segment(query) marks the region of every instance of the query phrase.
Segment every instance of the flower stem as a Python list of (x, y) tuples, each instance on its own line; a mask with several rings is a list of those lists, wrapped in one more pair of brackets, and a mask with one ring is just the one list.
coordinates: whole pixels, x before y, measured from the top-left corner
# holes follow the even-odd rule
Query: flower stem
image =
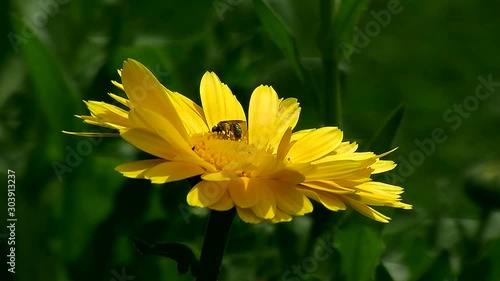
[(212, 210), (210, 214), (200, 258), (201, 272), (195, 281), (216, 281), (218, 278), (224, 253), (226, 248), (227, 243), (232, 222), (235, 215), (235, 208), (227, 211), (218, 211)]
[(325, 98), (323, 113), (325, 113), (325, 122), (329, 125), (342, 126), (342, 112), (341, 81), (338, 66), (337, 52), (334, 43), (332, 32), (332, 17), (334, 1), (330, 0), (321, 0), (320, 3), (321, 18), (320, 33), (320, 47), (322, 55), (323, 75), (324, 94)]

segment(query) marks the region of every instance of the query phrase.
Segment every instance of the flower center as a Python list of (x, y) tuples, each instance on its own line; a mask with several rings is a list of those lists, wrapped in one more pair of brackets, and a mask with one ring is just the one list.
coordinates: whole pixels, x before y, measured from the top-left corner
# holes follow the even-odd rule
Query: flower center
[(258, 149), (254, 146), (247, 143), (247, 137), (235, 140), (234, 136), (218, 132), (210, 132), (191, 136), (191, 144), (193, 151), (206, 161), (216, 167), (218, 171), (224, 170), (233, 173), (238, 176), (246, 176), (248, 177), (255, 176), (261, 172), (268, 169), (269, 164), (274, 164), (277, 160), (271, 153), (271, 151), (265, 151)]

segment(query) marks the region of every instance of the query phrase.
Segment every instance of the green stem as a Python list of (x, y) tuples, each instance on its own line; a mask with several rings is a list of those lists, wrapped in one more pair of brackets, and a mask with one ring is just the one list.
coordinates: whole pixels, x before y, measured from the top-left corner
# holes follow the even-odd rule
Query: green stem
[(323, 111), (325, 114), (325, 122), (330, 125), (342, 126), (342, 110), (341, 85), (340, 73), (338, 67), (338, 61), (336, 58), (336, 52), (333, 38), (335, 37), (331, 33), (332, 24), (333, 2), (332, 0), (321, 0), (320, 5), (321, 13), (320, 42), (320, 46), (322, 55), (323, 77), (324, 92), (325, 102), (323, 106)]
[(200, 262), (201, 270), (199, 275), (195, 281), (214, 281), (218, 280), (218, 276), (220, 271), (223, 255), (225, 251), (230, 231), (231, 225), (235, 215), (235, 208), (227, 211), (218, 211), (212, 210), (210, 214), (200, 258)]

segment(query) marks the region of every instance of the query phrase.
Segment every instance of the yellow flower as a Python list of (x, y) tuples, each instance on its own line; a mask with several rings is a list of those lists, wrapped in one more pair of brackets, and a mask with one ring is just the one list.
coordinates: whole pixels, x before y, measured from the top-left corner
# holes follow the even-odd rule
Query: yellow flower
[[(333, 211), (343, 210), (349, 205), (364, 215), (381, 222), (388, 222), (389, 218), (369, 206), (387, 206), (411, 210), (411, 206), (401, 202), (400, 195), (404, 190), (400, 187), (371, 180), (370, 175), (390, 170), (395, 167), (394, 161), (380, 160), (382, 156), (369, 152), (356, 152), (357, 143), (342, 142), (343, 132), (336, 127), (326, 127), (292, 132), (299, 119), (300, 107), (296, 98), (280, 99), (272, 87), (261, 85), (254, 90), (251, 96), (247, 118), (241, 105), (228, 87), (213, 72), (207, 72), (202, 78), (200, 88), (202, 108), (181, 94), (169, 90), (159, 83), (152, 73), (137, 61), (128, 59), (120, 72), (122, 83), (112, 82), (126, 93), (128, 99), (110, 94), (113, 99), (120, 103), (121, 107), (102, 102), (86, 101), (91, 116), (77, 116), (87, 123), (119, 130), (120, 136), (133, 145), (158, 158), (123, 164), (115, 169), (127, 177), (149, 179), (152, 183), (161, 184), (201, 175), (201, 181), (188, 192), (187, 201), (189, 205), (217, 210), (227, 210), (235, 207), (242, 220), (249, 223), (290, 221), (293, 216), (300, 216), (312, 212), (311, 198)], [(71, 133), (91, 137), (92, 133)]]

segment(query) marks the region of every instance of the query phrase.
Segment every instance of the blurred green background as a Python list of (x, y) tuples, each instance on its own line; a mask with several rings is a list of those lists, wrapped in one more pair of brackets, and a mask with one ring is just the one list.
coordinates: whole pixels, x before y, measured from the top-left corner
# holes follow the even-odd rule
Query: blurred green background
[[(60, 130), (83, 131), (93, 130), (72, 115), (88, 113), (81, 100), (113, 101), (105, 93), (121, 94), (109, 81), (120, 80), (116, 71), (127, 57), (137, 59), (150, 68), (164, 85), (199, 102), (199, 82), (205, 70), (215, 71), (246, 107), (252, 90), (260, 84), (271, 84), (281, 97), (297, 97), (303, 106), (298, 129), (331, 125), (340, 125), (347, 140), (360, 142), (360, 148), (380, 153), (399, 146), (390, 157), (400, 164), (393, 173), (376, 179), (405, 187), (404, 201), (415, 206), (411, 211), (377, 208), (394, 218), (388, 226), (372, 221), (350, 210), (338, 213), (327, 212), (319, 205), (312, 214), (289, 223), (249, 225), (235, 219), (220, 280), (500, 280), (500, 228), (499, 197), (500, 82), (500, 70), (499, 1), (434, 1), (426, 0), (376, 1), (282, 1), (218, 0), (214, 1), (90, 0), (29, 0), (25, 1), (0, 1), (0, 32), (3, 36), (0, 58), (0, 170), (5, 183), (8, 169), (16, 171), (16, 274), (7, 272), (7, 184), (0, 193), (1, 211), (0, 246), (1, 280), (45, 281), (82, 280), (194, 280), (189, 274), (178, 275), (175, 262), (167, 258), (139, 255), (128, 238), (134, 236), (149, 242), (174, 241), (185, 243), (199, 255), (208, 211), (188, 207), (184, 201), (190, 185), (181, 182), (154, 187), (146, 181), (125, 179), (113, 169), (121, 163), (146, 157), (121, 139), (87, 139), (62, 134)], [(328, 253), (328, 259), (318, 259), (315, 255), (319, 248)], [(334, 249), (320, 248), (331, 243)], [(338, 104), (337, 93), (341, 93), (342, 101)]]

